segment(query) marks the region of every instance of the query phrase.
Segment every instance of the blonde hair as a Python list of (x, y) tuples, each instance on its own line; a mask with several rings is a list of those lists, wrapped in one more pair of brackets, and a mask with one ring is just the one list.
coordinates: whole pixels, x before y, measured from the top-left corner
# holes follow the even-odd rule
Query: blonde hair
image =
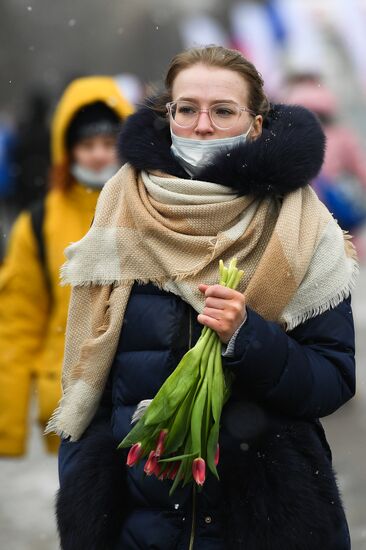
[(181, 71), (194, 65), (200, 63), (210, 67), (216, 67), (225, 68), (234, 71), (243, 77), (244, 81), (248, 83), (249, 89), (248, 107), (258, 115), (262, 115), (264, 119), (268, 113), (270, 107), (269, 102), (263, 90), (264, 82), (262, 77), (252, 63), (242, 56), (239, 51), (220, 46), (210, 45), (210, 46), (190, 48), (176, 55), (172, 60), (168, 68), (165, 79), (165, 92), (156, 98), (155, 109), (162, 113), (166, 112), (165, 104), (172, 100), (172, 88), (176, 77)]

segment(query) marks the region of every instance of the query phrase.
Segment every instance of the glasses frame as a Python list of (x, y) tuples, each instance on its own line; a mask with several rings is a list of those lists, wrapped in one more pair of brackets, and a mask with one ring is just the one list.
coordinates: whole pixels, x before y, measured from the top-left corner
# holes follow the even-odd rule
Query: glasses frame
[[(177, 126), (181, 128), (188, 128), (192, 127), (197, 123), (199, 119), (199, 115), (202, 113), (207, 113), (209, 117), (211, 123), (216, 129), (223, 130), (230, 130), (235, 124), (229, 127), (223, 128), (214, 123), (210, 112), (212, 108), (218, 105), (227, 105), (225, 104), (235, 105), (239, 110), (238, 121), (242, 112), (247, 112), (251, 115), (255, 117), (256, 113), (252, 110), (246, 107), (243, 107), (236, 103), (232, 102), (233, 103), (218, 102), (213, 104), (207, 109), (198, 109), (197, 118), (192, 124), (185, 126), (181, 126), (183, 125), (177, 123), (174, 118), (172, 114), (172, 106), (180, 101), (185, 101), (183, 100), (179, 100), (177, 101), (173, 101), (166, 103), (167, 112)], [(196, 106), (194, 103), (187, 101), (184, 102)]]

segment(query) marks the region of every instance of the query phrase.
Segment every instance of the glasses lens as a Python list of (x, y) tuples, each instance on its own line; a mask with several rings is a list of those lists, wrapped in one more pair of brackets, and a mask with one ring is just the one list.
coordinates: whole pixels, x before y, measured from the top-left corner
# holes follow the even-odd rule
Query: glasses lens
[(213, 124), (219, 128), (228, 129), (235, 125), (240, 115), (240, 110), (235, 104), (217, 104), (212, 106), (210, 110), (211, 117)]
[(184, 127), (188, 127), (193, 125), (198, 118), (199, 110), (197, 106), (191, 103), (183, 101), (179, 101), (171, 104), (171, 114), (173, 118), (177, 125)]

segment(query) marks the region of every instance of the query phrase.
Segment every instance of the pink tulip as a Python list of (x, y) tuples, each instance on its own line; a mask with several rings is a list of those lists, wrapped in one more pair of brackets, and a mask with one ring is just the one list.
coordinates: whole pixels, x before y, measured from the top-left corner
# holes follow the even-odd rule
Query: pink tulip
[(173, 463), (173, 465), (171, 469), (169, 471), (168, 477), (170, 480), (174, 480), (177, 474), (180, 467), (181, 462), (175, 462), (177, 463)]
[(165, 429), (164, 431), (164, 429), (160, 431), (158, 438), (157, 445), (155, 451), (156, 456), (160, 457), (163, 454), (164, 450), (164, 443), (166, 438), (168, 434), (168, 430)]
[(131, 467), (137, 463), (141, 456), (143, 450), (140, 441), (132, 446), (128, 454), (126, 464)]
[(163, 480), (168, 478), (169, 474), (169, 468), (166, 468), (158, 477), (159, 480)]
[(215, 454), (214, 460), (215, 466), (217, 466), (219, 462), (219, 458), (220, 450), (219, 445), (218, 443), (217, 448)]
[(158, 476), (160, 471), (160, 467), (158, 463), (158, 458), (155, 452), (156, 451), (151, 451), (147, 460), (144, 467), (144, 471), (146, 475), (150, 476), (154, 474)]
[(192, 464), (192, 474), (194, 479), (198, 485), (203, 485), (205, 481), (206, 466), (205, 462), (203, 458), (200, 457), (195, 459), (194, 460)]

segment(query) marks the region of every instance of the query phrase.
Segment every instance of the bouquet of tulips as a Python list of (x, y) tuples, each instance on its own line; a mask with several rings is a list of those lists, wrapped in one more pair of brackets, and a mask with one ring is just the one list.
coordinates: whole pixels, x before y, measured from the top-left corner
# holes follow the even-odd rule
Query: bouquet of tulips
[[(127, 465), (133, 467), (141, 458), (148, 457), (144, 469), (145, 475), (155, 475), (160, 479), (174, 479), (170, 492), (171, 495), (181, 481), (185, 485), (193, 480), (201, 487), (206, 479), (206, 464), (211, 472), (218, 478), (217, 467), (219, 459), (219, 437), (220, 419), (223, 405), (229, 394), (229, 380), (224, 375), (222, 367), (221, 342), (215, 331), (205, 326), (195, 346), (186, 353), (174, 371), (166, 380), (139, 420), (120, 444), (119, 448), (130, 448), (127, 459)], [(237, 270), (236, 259), (232, 259), (227, 269), (221, 259), (219, 263), (220, 284), (232, 289), (236, 289), (243, 275), (243, 271)]]

